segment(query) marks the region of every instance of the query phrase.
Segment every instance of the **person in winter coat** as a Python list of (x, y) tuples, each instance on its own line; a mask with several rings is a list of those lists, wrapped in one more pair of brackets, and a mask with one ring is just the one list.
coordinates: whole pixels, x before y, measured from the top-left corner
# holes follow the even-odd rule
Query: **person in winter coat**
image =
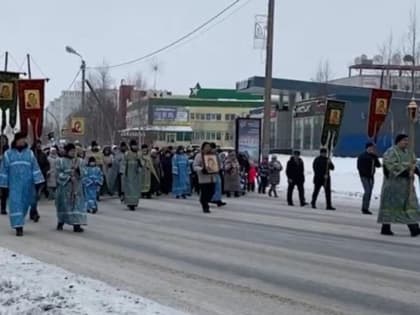
[(265, 194), (266, 192), (266, 188), (268, 187), (269, 167), (269, 161), (267, 156), (264, 156), (261, 163), (260, 164), (258, 170), (258, 180), (259, 178), (258, 193), (261, 194)]
[(371, 198), (374, 185), (374, 176), (377, 168), (381, 168), (381, 164), (375, 150), (375, 144), (370, 142), (366, 144), (366, 151), (359, 156), (357, 162), (357, 166), (361, 181), (363, 186), (364, 192), (362, 206), (362, 213), (366, 215), (372, 215), (372, 212), (369, 210)]
[(271, 161), (269, 164), (269, 180), (270, 188), (268, 193), (271, 198), (273, 193), (275, 198), (278, 198), (277, 189), (277, 185), (281, 184), (280, 183), (280, 174), (283, 169), (283, 167), (280, 162), (281, 161), (278, 161), (276, 156), (273, 156)]
[(251, 160), (248, 172), (248, 192), (255, 192), (255, 184), (258, 172), (257, 168), (254, 162), (252, 161)]
[(50, 153), (48, 157), (48, 159), (50, 167), (49, 171), (47, 173), (47, 185), (49, 200), (55, 200), (56, 189), (57, 187), (57, 162), (59, 158), (58, 156), (57, 149), (53, 147), (53, 148), (50, 149)]
[[(7, 188), (0, 188), (1, 200), (1, 214), (3, 215), (7, 215), (7, 202), (9, 193)], [(0, 161), (3, 161), (3, 158), (5, 153), (9, 148), (9, 142), (7, 136), (1, 134), (0, 139)]]
[[(37, 161), (41, 171), (44, 179), (46, 178), (50, 167), (47, 156), (42, 149), (42, 142), (38, 139), (32, 147), (32, 150)], [(41, 185), (39, 189), (36, 190), (31, 206), (30, 213), (30, 219), (36, 222), (39, 221), (40, 217), (38, 211), (38, 202), (42, 191), (48, 198), (48, 192), (47, 194), (45, 185)]]
[(300, 203), (302, 207), (307, 205), (305, 198), (304, 184), (305, 180), (304, 167), (304, 163), (300, 156), (300, 151), (294, 151), (293, 155), (290, 159), (287, 164), (286, 170), (286, 174), (288, 179), (288, 184), (287, 201), (289, 206), (293, 206), (293, 192), (296, 185), (298, 189)]
[(206, 167), (203, 161), (204, 156), (209, 154), (213, 155), (211, 146), (209, 142), (204, 142), (201, 148), (201, 152), (196, 155), (193, 164), (194, 170), (197, 174), (200, 187), (200, 202), (202, 206), (203, 213), (211, 213), (210, 210), (209, 203), (210, 203), (215, 191), (215, 175), (210, 173)]
[(315, 159), (313, 163), (314, 179), (314, 190), (311, 203), (312, 208), (316, 210), (316, 202), (321, 188), (324, 187), (326, 198), (327, 210), (333, 210), (331, 211), (337, 210), (332, 206), (331, 195), (331, 184), (330, 171), (333, 171), (335, 169), (334, 165), (327, 155), (327, 149), (324, 148), (320, 150), (320, 155)]
[(86, 200), (86, 208), (88, 213), (92, 213), (94, 214), (98, 212), (97, 196), (103, 183), (104, 177), (100, 168), (96, 165), (96, 161), (94, 157), (90, 157), (87, 166), (83, 168), (83, 180), (82, 178), (84, 192)]
[(225, 161), (224, 168), (225, 172), (224, 179), (224, 187), (227, 198), (231, 197), (231, 194), (234, 193), (235, 197), (239, 197), (241, 188), (240, 165), (236, 155), (236, 151), (231, 151), (228, 155)]
[(172, 192), (173, 179), (172, 168), (172, 154), (169, 150), (165, 150), (165, 151), (161, 159), (161, 167), (162, 171), (161, 182), (161, 189), (163, 194), (167, 195)]

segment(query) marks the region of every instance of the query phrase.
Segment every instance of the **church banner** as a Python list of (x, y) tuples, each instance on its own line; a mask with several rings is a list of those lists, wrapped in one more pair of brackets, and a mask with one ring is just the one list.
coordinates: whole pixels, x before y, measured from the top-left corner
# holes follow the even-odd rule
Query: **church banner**
[(19, 78), (19, 74), (10, 72), (0, 72), (0, 108), (2, 112), (2, 117), (1, 132), (2, 134), (7, 126), (7, 111), (9, 111), (9, 124), (11, 128), (15, 128), (17, 120), (17, 81)]
[(21, 131), (27, 133), (28, 133), (29, 126), (28, 121), (30, 121), (32, 128), (34, 139), (38, 139), (42, 136), (43, 124), (44, 98), (45, 79), (38, 79), (34, 80), (30, 79), (31, 80), (19, 80), (19, 102)]
[(345, 102), (340, 101), (336, 100), (328, 100), (326, 108), (324, 122), (321, 139), (321, 145), (331, 151), (334, 149), (337, 144), (340, 130), (342, 124), (344, 113), (345, 106)]
[(367, 129), (368, 137), (376, 142), (378, 134), (383, 124), (384, 123), (389, 112), (392, 98), (392, 91), (386, 90), (372, 89), (370, 101), (369, 113), (368, 124)]

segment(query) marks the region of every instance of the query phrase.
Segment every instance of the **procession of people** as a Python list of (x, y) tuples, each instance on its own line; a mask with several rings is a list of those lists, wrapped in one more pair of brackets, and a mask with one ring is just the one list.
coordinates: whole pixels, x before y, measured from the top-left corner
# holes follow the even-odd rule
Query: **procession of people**
[[(63, 146), (51, 146), (43, 150), (40, 140), (30, 148), (24, 133), (16, 133), (10, 147), (6, 137), (1, 137), (1, 164), (0, 173), (1, 215), (9, 212), (11, 227), (22, 237), (27, 213), (32, 221), (39, 222), (38, 201), (43, 195), (50, 200), (54, 200), (57, 213), (57, 230), (62, 231), (67, 224), (77, 233), (81, 233), (88, 220), (88, 213), (95, 214), (99, 212), (100, 196), (117, 194), (123, 204), (132, 212), (137, 209), (142, 198), (150, 199), (165, 195), (178, 199), (186, 199), (197, 193), (203, 213), (209, 214), (211, 203), (221, 207), (228, 205), (222, 198), (240, 197), (256, 190), (259, 195), (268, 193), (269, 197), (277, 197), (283, 166), (276, 156), (262, 156), (261, 162), (253, 161), (234, 151), (222, 152), (214, 143), (204, 142), (198, 151), (181, 147), (152, 148), (145, 144), (140, 145), (136, 140), (130, 140), (128, 146), (124, 141), (118, 146), (106, 146), (101, 150), (97, 142), (93, 141), (90, 148), (86, 150), (79, 144), (68, 143)], [(382, 227), (381, 234), (392, 235), (391, 224), (407, 224), (412, 236), (420, 236), (420, 210), (414, 186), (414, 176), (420, 173), (414, 154), (408, 150), (408, 136), (403, 134), (396, 137), (395, 144), (385, 152), (381, 165), (374, 143), (368, 142), (357, 161), (357, 167), (364, 192), (361, 209), (363, 214), (371, 216), (370, 206), (376, 169), (383, 165), (384, 177), (378, 219)], [(337, 210), (332, 206), (331, 173), (335, 168), (327, 149), (323, 148), (313, 162), (313, 192), (310, 206), (317, 210), (317, 198), (322, 187), (325, 193), (326, 210)], [(293, 193), (297, 187), (300, 207), (308, 206), (305, 196), (305, 166), (300, 152), (295, 150), (287, 163), (285, 171), (287, 179), (287, 206), (294, 206)]]

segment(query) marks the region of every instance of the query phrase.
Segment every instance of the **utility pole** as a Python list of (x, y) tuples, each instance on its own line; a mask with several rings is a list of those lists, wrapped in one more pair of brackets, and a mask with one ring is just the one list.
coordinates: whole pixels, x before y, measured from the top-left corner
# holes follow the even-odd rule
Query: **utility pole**
[(275, 4), (275, 0), (268, 0), (268, 10), (267, 33), (266, 58), (265, 85), (264, 107), (263, 130), (263, 137), (262, 141), (263, 145), (262, 151), (263, 155), (268, 155), (270, 150), (271, 121), (271, 116), (272, 104), (271, 100), (272, 88), (272, 77), (273, 55), (274, 29), (274, 20)]
[(82, 58), (81, 68), (82, 76), (81, 97), (81, 106), (82, 110), (85, 110), (85, 94), (86, 76), (86, 63)]

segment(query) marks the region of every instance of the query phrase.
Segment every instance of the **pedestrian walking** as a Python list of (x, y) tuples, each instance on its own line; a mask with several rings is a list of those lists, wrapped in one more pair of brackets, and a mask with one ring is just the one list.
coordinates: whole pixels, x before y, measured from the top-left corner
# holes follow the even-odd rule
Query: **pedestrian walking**
[(222, 207), (226, 205), (226, 202), (223, 201), (223, 184), (224, 176), (221, 158), (221, 155), (217, 148), (217, 146), (215, 143), (211, 143), (210, 145), (212, 149), (213, 155), (214, 153), (217, 157), (217, 161), (219, 166), (219, 170), (220, 170), (218, 174), (215, 174), (215, 192), (210, 203), (215, 204), (219, 207)]
[(143, 144), (141, 148), (141, 151), (140, 158), (142, 166), (141, 171), (141, 182), (142, 184), (141, 189), (142, 197), (144, 198), (151, 199), (152, 195), (152, 176), (155, 176), (157, 179), (157, 175), (151, 158), (149, 149), (148, 145), (144, 144)]
[(286, 168), (286, 174), (288, 179), (288, 183), (287, 200), (289, 206), (294, 206), (293, 199), (293, 193), (295, 186), (298, 189), (300, 205), (303, 207), (307, 205), (305, 198), (305, 188), (304, 190), (305, 176), (304, 163), (300, 155), (300, 151), (294, 151), (292, 156), (288, 162)]
[(268, 193), (271, 198), (273, 194), (275, 198), (278, 198), (277, 189), (277, 185), (281, 184), (280, 183), (280, 174), (283, 169), (283, 167), (281, 163), (277, 160), (277, 156), (273, 155), (271, 160), (268, 166), (269, 174), (269, 178), (268, 176), (270, 187), (269, 191)]
[(330, 210), (332, 211), (337, 210), (332, 206), (331, 193), (331, 182), (330, 171), (334, 171), (335, 167), (331, 160), (328, 158), (327, 153), (328, 155), (327, 149), (323, 148), (320, 151), (320, 155), (316, 158), (313, 163), (314, 179), (314, 191), (312, 197), (311, 205), (313, 209), (316, 209), (316, 204), (319, 193), (321, 188), (323, 187), (325, 192), (326, 203), (327, 205), (326, 210)]
[(11, 145), (11, 149), (5, 152), (2, 163), (0, 173), (0, 187), (5, 188), (9, 190), (9, 212), (11, 225), (16, 231), (16, 236), (23, 236), (23, 229), (25, 222), (25, 218), (36, 194), (37, 188), (45, 181), (36, 159), (32, 151), (30, 150), (26, 141), (26, 133), (17, 132)]
[(161, 194), (161, 186), (162, 170), (160, 160), (160, 155), (158, 149), (152, 149), (151, 152), (151, 157), (154, 169), (156, 173), (156, 176), (152, 176), (151, 179), (151, 191), (152, 195), (160, 196)]
[(115, 192), (115, 186), (119, 170), (115, 167), (114, 162), (114, 156), (111, 147), (107, 146), (103, 149), (103, 168), (101, 173), (103, 173), (104, 179), (102, 186), (103, 188), (103, 192), (104, 194), (108, 194), (109, 196), (113, 196)]
[(121, 200), (123, 196), (122, 187), (122, 175), (120, 171), (124, 160), (125, 153), (127, 152), (128, 148), (126, 143), (125, 142), (121, 142), (119, 147), (117, 147), (114, 151), (114, 163), (113, 167), (115, 167), (117, 171), (116, 188), (118, 192), (118, 196)]
[(163, 154), (162, 158), (161, 159), (161, 167), (162, 171), (161, 184), (162, 193), (166, 195), (167, 195), (172, 192), (173, 179), (172, 168), (172, 153), (167, 149), (166, 149)]
[(258, 177), (259, 181), (258, 186), (258, 193), (261, 194), (266, 194), (266, 188), (268, 187), (269, 167), (269, 161), (267, 156), (264, 156), (259, 166), (258, 171)]
[[(42, 143), (40, 140), (36, 140), (34, 144), (31, 149), (33, 151), (35, 158), (36, 158), (44, 179), (47, 178), (47, 174), (50, 168), (49, 162), (47, 156), (42, 149)], [(47, 198), (48, 194), (46, 191), (46, 186), (43, 184), (38, 187), (35, 192), (33, 200), (31, 204), (30, 213), (30, 219), (35, 222), (39, 222), (40, 216), (38, 210), (38, 203), (43, 191)]]
[(48, 161), (50, 166), (49, 170), (47, 173), (47, 185), (49, 200), (55, 200), (57, 183), (57, 162), (59, 159), (58, 155), (57, 150), (54, 146), (50, 149), (50, 153), (48, 157)]
[(388, 149), (383, 156), (384, 178), (382, 189), (378, 218), (377, 222), (382, 224), (381, 234), (393, 236), (394, 234), (391, 229), (391, 224), (406, 224), (410, 230), (412, 238), (420, 235), (420, 230), (418, 222), (420, 221), (420, 211), (417, 197), (413, 183), (415, 173), (420, 174), (413, 163), (416, 161), (415, 153), (409, 151), (408, 146), (409, 141), (408, 136), (404, 134), (396, 136), (395, 145)]
[(257, 178), (258, 172), (257, 168), (253, 160), (252, 162), (251, 160), (250, 165), (248, 172), (248, 192), (255, 192), (255, 183)]
[(372, 213), (369, 209), (373, 190), (374, 186), (374, 179), (376, 168), (380, 168), (381, 164), (378, 157), (376, 153), (376, 148), (374, 143), (368, 142), (365, 147), (367, 149), (359, 156), (357, 162), (357, 166), (360, 178), (363, 186), (364, 192), (362, 206), (362, 213), (366, 215), (372, 215)]
[(57, 192), (55, 206), (56, 204), (57, 216), (57, 230), (62, 231), (65, 224), (72, 226), (74, 232), (79, 233), (84, 232), (83, 226), (87, 225), (87, 211), (82, 181), (83, 171), (83, 160), (77, 157), (76, 150), (76, 146), (71, 143), (65, 144), (65, 156), (58, 161), (57, 172)]
[(129, 151), (126, 152), (122, 166), (121, 170), (123, 187), (123, 201), (130, 211), (135, 211), (138, 206), (139, 200), (141, 196), (141, 171), (142, 165), (138, 148), (137, 140), (131, 140), (129, 144)]
[(172, 193), (177, 199), (181, 198), (186, 199), (189, 194), (190, 196), (190, 171), (191, 173), (190, 164), (188, 158), (185, 153), (183, 146), (179, 146), (177, 149), (175, 154), (172, 159), (172, 175), (173, 180)]
[(197, 154), (194, 160), (193, 166), (196, 173), (197, 171), (199, 186), (200, 184), (200, 202), (204, 213), (210, 213), (210, 209), (209, 204), (214, 194), (215, 190), (215, 176), (208, 168), (204, 163), (204, 159), (206, 155), (213, 155), (211, 146), (209, 142), (204, 142), (201, 147), (201, 152)]
[[(0, 188), (0, 193), (1, 211), (1, 215), (7, 215), (7, 202), (9, 193), (7, 188)], [(0, 163), (2, 163), (4, 155), (7, 150), (9, 150), (9, 141), (6, 135), (0, 135)]]
[(235, 151), (231, 151), (226, 158), (224, 165), (224, 187), (227, 197), (230, 198), (233, 193), (235, 197), (240, 197), (241, 187), (241, 182), (240, 165)]
[(88, 213), (92, 213), (94, 214), (98, 212), (97, 196), (100, 192), (100, 189), (103, 183), (104, 177), (101, 170), (97, 165), (94, 157), (90, 157), (87, 165), (83, 169), (83, 185), (86, 201), (86, 208)]

